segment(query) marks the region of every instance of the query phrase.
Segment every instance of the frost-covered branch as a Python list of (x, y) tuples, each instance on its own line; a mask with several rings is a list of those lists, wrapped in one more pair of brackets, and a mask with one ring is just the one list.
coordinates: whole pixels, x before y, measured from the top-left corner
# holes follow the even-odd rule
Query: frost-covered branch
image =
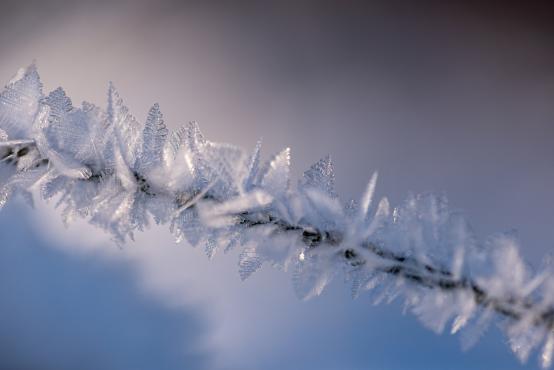
[(420, 318), (425, 325), (440, 333), (449, 324), (452, 334), (462, 329), (462, 342), (465, 347), (473, 344), (491, 322), (500, 321), (516, 354), (524, 362), (533, 349), (542, 345), (541, 364), (550, 367), (554, 345), (554, 276), (549, 263), (533, 273), (519, 255), (516, 243), (509, 235), (500, 235), (483, 242), (476, 241), (465, 219), (448, 209), (446, 199), (432, 195), (411, 196), (401, 205), (391, 209), (388, 200), (372, 201), (377, 177), (373, 176), (359, 202), (342, 202), (335, 191), (333, 166), (328, 156), (309, 168), (296, 186), (290, 184), (290, 150), (285, 149), (263, 164), (260, 159), (261, 142), (251, 154), (231, 145), (210, 142), (203, 137), (197, 124), (192, 122), (169, 134), (157, 103), (151, 108), (145, 124), (141, 124), (129, 113), (113, 85), (109, 85), (107, 110), (85, 102), (77, 109), (60, 87), (45, 97), (35, 66), (31, 66), (19, 72), (0, 95), (0, 207), (17, 193), (32, 203), (31, 189), (38, 188), (43, 199), (55, 198), (66, 224), (76, 217), (82, 217), (109, 232), (117, 243), (123, 243), (152, 222), (168, 225), (178, 241), (185, 239), (192, 245), (203, 244), (209, 258), (222, 248), (225, 252), (240, 246), (239, 273), (244, 280), (264, 264), (292, 270), (295, 290), (301, 298), (319, 295), (336, 274), (342, 272), (351, 283), (353, 296), (370, 289), (378, 302), (402, 297), (407, 308)]

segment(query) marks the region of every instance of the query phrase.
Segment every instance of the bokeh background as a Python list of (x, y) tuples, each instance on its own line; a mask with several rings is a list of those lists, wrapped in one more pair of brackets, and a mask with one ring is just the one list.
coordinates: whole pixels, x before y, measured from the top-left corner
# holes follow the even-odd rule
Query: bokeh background
[[(411, 192), (445, 192), (453, 209), (464, 210), (479, 238), (516, 228), (524, 256), (535, 266), (554, 247), (554, 7), (549, 2), (527, 1), (359, 1), (132, 1), (4, 0), (0, 2), (0, 79), (6, 83), (18, 68), (36, 60), (46, 91), (63, 86), (76, 105), (83, 99), (105, 107), (108, 80), (114, 82), (131, 111), (142, 120), (153, 103), (158, 101), (170, 128), (197, 119), (208, 138), (250, 148), (263, 136), (266, 157), (286, 146), (292, 148), (294, 177), (327, 153), (336, 164), (337, 186), (344, 199), (357, 198), (374, 170), (380, 170), (379, 194), (398, 204)], [(236, 252), (208, 261), (201, 250), (174, 243), (166, 228), (153, 228), (123, 248), (116, 247), (106, 235), (81, 221), (65, 230), (53, 205), (37, 202), (36, 211), (16, 202), (0, 213), (0, 369), (57, 369), (123, 370), (128, 369), (246, 369), (532, 369), (538, 366), (534, 357), (524, 367), (514, 358), (497, 327), (488, 331), (474, 349), (463, 353), (456, 336), (428, 332), (411, 315), (402, 315), (401, 303), (374, 307), (368, 297), (351, 300), (348, 287), (338, 280), (320, 297), (303, 303), (294, 296), (288, 274), (266, 267), (243, 284), (239, 281)]]

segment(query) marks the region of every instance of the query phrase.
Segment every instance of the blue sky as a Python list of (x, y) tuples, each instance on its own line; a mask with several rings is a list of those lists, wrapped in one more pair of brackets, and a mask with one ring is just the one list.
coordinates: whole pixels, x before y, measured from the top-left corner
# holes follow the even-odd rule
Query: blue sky
[[(345, 199), (359, 195), (374, 169), (380, 172), (377, 196), (387, 195), (397, 205), (411, 192), (445, 192), (453, 209), (463, 209), (479, 237), (517, 228), (524, 255), (535, 265), (552, 249), (554, 212), (553, 121), (552, 28), (538, 9), (506, 3), (503, 7), (440, 6), (414, 7), (401, 2), (369, 2), (365, 4), (267, 3), (263, 6), (247, 2), (232, 6), (209, 3), (126, 1), (74, 4), (54, 2), (8, 2), (0, 18), (1, 74), (6, 82), (17, 69), (35, 59), (47, 91), (62, 85), (76, 104), (84, 99), (104, 106), (108, 81), (113, 80), (132, 112), (141, 120), (154, 102), (159, 103), (170, 128), (197, 119), (208, 139), (233, 143), (249, 148), (263, 136), (265, 157), (288, 145), (292, 150), (293, 174), (297, 177), (312, 163), (330, 153), (336, 165), (338, 189)], [(130, 369), (516, 369), (537, 367), (535, 357), (524, 368), (513, 356), (498, 329), (493, 327), (471, 351), (462, 352), (458, 337), (426, 330), (411, 314), (403, 315), (401, 302), (374, 307), (368, 294), (352, 301), (348, 287), (338, 278), (322, 296), (305, 303), (295, 298), (288, 274), (267, 267), (243, 283), (237, 273), (237, 254), (219, 255), (209, 262), (201, 250), (174, 243), (167, 230), (154, 227), (120, 250), (99, 230), (80, 222), (65, 229), (54, 206), (38, 202), (36, 211), (17, 203), (0, 212), (0, 340), (3, 344), (2, 368), (53, 368)]]

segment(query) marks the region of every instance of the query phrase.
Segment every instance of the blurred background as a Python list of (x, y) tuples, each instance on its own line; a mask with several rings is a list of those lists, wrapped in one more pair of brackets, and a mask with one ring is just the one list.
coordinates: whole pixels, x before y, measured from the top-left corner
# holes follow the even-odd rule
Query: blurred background
[[(434, 192), (447, 194), (452, 209), (463, 210), (479, 238), (516, 228), (524, 256), (535, 266), (554, 247), (554, 7), (551, 2), (527, 1), (359, 1), (133, 1), (3, 0), (0, 4), (0, 77), (5, 84), (18, 69), (36, 60), (46, 92), (62, 85), (75, 104), (85, 100), (105, 107), (108, 80), (114, 82), (131, 111), (142, 121), (151, 105), (158, 101), (170, 128), (197, 119), (207, 138), (251, 148), (263, 136), (265, 158), (288, 145), (292, 150), (294, 175), (297, 179), (310, 164), (330, 153), (336, 166), (337, 186), (344, 199), (358, 197), (374, 169), (380, 172), (378, 196), (387, 195), (395, 206), (410, 193)], [(81, 221), (65, 229), (53, 205), (38, 201), (36, 212), (17, 202), (0, 212), (0, 369), (55, 369), (217, 369), (532, 369), (539, 366), (533, 356), (525, 367), (515, 359), (498, 328), (492, 328), (473, 349), (463, 353), (456, 336), (435, 334), (423, 328), (412, 315), (402, 315), (401, 303), (374, 307), (367, 296), (351, 300), (348, 287), (338, 278), (322, 296), (304, 303), (295, 298), (288, 274), (266, 267), (242, 284), (237, 273), (237, 254), (219, 255), (209, 262), (201, 250), (174, 243), (166, 228), (153, 228), (122, 248), (116, 247), (105, 234)]]

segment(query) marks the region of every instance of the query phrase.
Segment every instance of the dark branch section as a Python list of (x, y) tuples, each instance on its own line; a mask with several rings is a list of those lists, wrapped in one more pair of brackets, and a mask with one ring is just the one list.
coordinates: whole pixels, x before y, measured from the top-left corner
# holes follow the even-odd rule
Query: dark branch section
[(4, 143), (7, 145), (0, 145), (0, 163), (4, 163), (13, 166), (14, 168), (18, 166), (19, 162), (25, 157), (33, 154), (35, 155), (34, 160), (29, 167), (29, 169), (35, 169), (49, 164), (49, 160), (45, 158), (40, 158), (35, 144), (32, 142), (23, 141), (19, 142), (16, 141), (12, 143)]
[(146, 195), (155, 196), (155, 192), (152, 192), (150, 184), (148, 183), (146, 178), (137, 172), (133, 172), (133, 175), (138, 186), (139, 191), (140, 191), (146, 194)]
[[(525, 312), (532, 311), (537, 312), (533, 320), (533, 325), (545, 327), (549, 331), (554, 330), (554, 307), (550, 307), (540, 310), (537, 303), (524, 297), (494, 297), (478, 284), (469, 278), (463, 277), (456, 278), (449, 270), (422, 262), (410, 256), (401, 255), (385, 249), (371, 242), (367, 242), (358, 247), (368, 251), (387, 262), (386, 267), (377, 270), (382, 273), (402, 278), (407, 282), (426, 289), (438, 289), (445, 292), (465, 291), (472, 295), (475, 303), (484, 308), (491, 309), (505, 318), (516, 321), (521, 320)], [(367, 262), (354, 248), (341, 248), (342, 236), (339, 232), (317, 230), (310, 226), (292, 225), (268, 216), (266, 221), (251, 221), (248, 213), (241, 213), (238, 222), (246, 227), (267, 226), (275, 226), (275, 233), (290, 232), (296, 232), (300, 234), (300, 240), (309, 248), (329, 247), (338, 249), (338, 253), (353, 269), (363, 265)]]

